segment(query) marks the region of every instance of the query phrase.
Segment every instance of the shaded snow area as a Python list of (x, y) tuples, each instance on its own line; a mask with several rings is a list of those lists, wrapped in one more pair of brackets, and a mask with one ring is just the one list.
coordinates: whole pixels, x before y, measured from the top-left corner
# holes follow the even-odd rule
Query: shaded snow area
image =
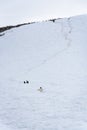
[[(27, 25), (4, 32), (5, 34), (0, 37), (0, 130), (87, 130), (87, 15), (83, 16), (79, 16), (70, 18), (58, 19), (54, 21), (49, 21)], [(24, 84), (25, 79), (30, 82)], [(43, 91), (37, 90), (42, 87)]]

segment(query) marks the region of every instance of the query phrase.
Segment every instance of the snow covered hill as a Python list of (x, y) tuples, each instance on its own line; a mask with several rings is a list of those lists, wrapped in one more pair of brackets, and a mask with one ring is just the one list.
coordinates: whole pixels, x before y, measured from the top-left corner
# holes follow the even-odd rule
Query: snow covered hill
[[(52, 20), (47, 21), (43, 22), (26, 25), (16, 28), (0, 33), (0, 93), (0, 124), (4, 124), (4, 130), (6, 128), (9, 130), (87, 130), (87, 15), (83, 15), (85, 16), (80, 16), (68, 18)], [(25, 79), (29, 81), (29, 84), (24, 84)], [(38, 91), (40, 87), (44, 88), (42, 92)], [(0, 125), (0, 130), (3, 130), (2, 125)]]

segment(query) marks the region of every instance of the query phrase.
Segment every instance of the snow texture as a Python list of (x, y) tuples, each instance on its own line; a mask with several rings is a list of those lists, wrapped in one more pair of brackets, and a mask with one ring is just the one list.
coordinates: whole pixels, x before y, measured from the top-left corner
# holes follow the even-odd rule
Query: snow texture
[[(87, 15), (62, 19), (58, 19), (54, 21), (49, 21), (27, 25), (7, 31), (0, 38), (0, 130), (87, 130), (87, 21)], [(38, 91), (41, 86), (44, 91)], [(28, 80), (29, 84), (23, 82)]]

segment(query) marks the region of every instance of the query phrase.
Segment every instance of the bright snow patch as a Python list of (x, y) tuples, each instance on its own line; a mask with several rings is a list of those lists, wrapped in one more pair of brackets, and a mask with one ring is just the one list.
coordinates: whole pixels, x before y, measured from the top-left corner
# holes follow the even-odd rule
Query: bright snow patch
[[(4, 35), (0, 37), (0, 119), (3, 124), (8, 128), (12, 130), (87, 130), (87, 16), (81, 16), (65, 19), (59, 19), (54, 22), (50, 21), (46, 22), (32, 24), (8, 31)], [(30, 84), (24, 84), (24, 80), (28, 80)], [(39, 87), (43, 87), (43, 91), (38, 91)], [(3, 130), (1, 126), (0, 130)]]

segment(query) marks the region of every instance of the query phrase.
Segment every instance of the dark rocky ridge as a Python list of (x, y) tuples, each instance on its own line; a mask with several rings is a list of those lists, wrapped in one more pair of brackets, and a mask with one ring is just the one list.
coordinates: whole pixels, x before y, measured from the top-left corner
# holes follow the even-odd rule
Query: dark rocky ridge
[[(12, 26), (10, 26), (0, 27), (0, 33), (4, 32), (5, 31), (9, 30), (13, 28), (16, 28), (21, 26), (30, 24), (35, 23), (33, 22), (31, 23), (25, 23)], [(0, 35), (1, 37), (3, 34)]]
[[(11, 25), (2, 27), (0, 27), (0, 36), (6, 35), (4, 34), (6, 33), (2, 33), (8, 30), (22, 26), (35, 23), (37, 22), (29, 22), (27, 23), (19, 24), (15, 25)], [(50, 21), (54, 23), (56, 20), (60, 19), (62, 18), (57, 18), (59, 19), (56, 18), (54, 19), (50, 19), (43, 22), (45, 22)]]

